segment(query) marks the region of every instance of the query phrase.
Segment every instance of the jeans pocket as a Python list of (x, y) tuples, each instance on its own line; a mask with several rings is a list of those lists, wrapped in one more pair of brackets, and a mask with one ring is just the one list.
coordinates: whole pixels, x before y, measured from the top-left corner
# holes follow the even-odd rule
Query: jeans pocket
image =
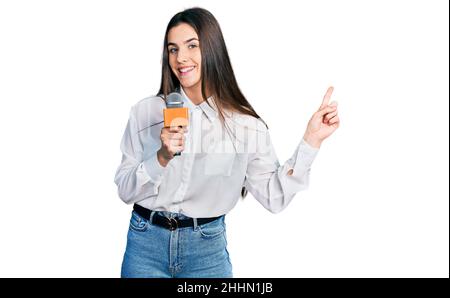
[(205, 238), (212, 238), (220, 236), (225, 232), (225, 227), (223, 222), (223, 218), (219, 218), (209, 223), (203, 224), (198, 226), (198, 230), (199, 230), (202, 237)]
[(130, 229), (137, 232), (144, 232), (148, 230), (149, 224), (148, 220), (142, 217), (134, 211), (132, 211), (132, 213), (130, 221)]

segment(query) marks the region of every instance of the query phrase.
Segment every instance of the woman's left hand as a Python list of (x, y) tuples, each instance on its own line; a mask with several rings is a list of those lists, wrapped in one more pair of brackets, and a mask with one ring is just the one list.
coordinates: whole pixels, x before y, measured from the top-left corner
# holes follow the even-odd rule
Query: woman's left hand
[(313, 147), (319, 148), (323, 140), (330, 136), (339, 126), (340, 121), (338, 115), (337, 102), (333, 102), (329, 104), (329, 101), (334, 88), (333, 87), (329, 87), (323, 99), (323, 101), (318, 111), (314, 113), (310, 120), (309, 120), (307, 128), (303, 138), (307, 143)]

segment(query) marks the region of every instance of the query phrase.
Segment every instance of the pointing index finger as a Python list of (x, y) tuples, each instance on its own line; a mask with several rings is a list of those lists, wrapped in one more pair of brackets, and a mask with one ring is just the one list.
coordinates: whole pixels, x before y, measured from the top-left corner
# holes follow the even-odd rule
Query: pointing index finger
[(332, 86), (328, 88), (326, 93), (323, 99), (323, 101), (320, 107), (320, 109), (321, 109), (327, 106), (329, 102), (332, 92), (333, 94), (334, 86), (333, 88)]

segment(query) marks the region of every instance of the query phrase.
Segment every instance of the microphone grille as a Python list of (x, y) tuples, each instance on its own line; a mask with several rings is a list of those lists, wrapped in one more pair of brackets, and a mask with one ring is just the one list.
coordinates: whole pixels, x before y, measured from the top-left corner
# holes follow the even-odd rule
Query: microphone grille
[(168, 95), (166, 100), (166, 104), (168, 108), (174, 108), (183, 107), (183, 99), (181, 94), (177, 92), (173, 92)]

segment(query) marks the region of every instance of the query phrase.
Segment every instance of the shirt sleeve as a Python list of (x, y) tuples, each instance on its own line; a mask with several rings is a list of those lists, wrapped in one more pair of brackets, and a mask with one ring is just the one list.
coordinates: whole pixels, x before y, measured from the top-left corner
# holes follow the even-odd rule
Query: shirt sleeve
[[(274, 148), (271, 142), (268, 130), (264, 129), (261, 133), (257, 133), (261, 138), (256, 139), (257, 143), (255, 152), (249, 154), (248, 165), (244, 185), (253, 196), (268, 210), (274, 213), (282, 211), (291, 201), (297, 192), (308, 188), (311, 165), (317, 154), (319, 149), (311, 146), (302, 139), (291, 158), (281, 166), (276, 155)], [(288, 175), (289, 170), (293, 169), (292, 175)]]
[(149, 198), (156, 197), (158, 193), (158, 189), (163, 179), (163, 173), (165, 169), (158, 161), (156, 152), (152, 154), (145, 160), (143, 160), (143, 146), (139, 137), (136, 117), (134, 113), (134, 108), (132, 108), (129, 117), (127, 125), (121, 141), (122, 160), (116, 172), (114, 181), (118, 188), (118, 195), (125, 203), (130, 204)]

